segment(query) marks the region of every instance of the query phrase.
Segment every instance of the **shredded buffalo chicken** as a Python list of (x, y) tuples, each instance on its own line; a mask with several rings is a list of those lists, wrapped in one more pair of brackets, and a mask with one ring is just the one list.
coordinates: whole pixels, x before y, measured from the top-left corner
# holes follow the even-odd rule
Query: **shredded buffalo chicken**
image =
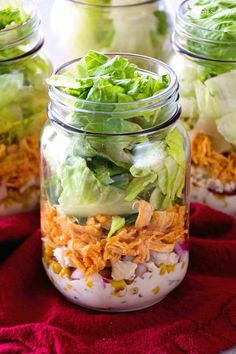
[(231, 152), (226, 156), (214, 151), (212, 145), (210, 138), (204, 134), (197, 134), (192, 142), (192, 160), (193, 164), (203, 167), (206, 169), (210, 177), (220, 180), (223, 184), (230, 182), (236, 182), (236, 152)]
[(17, 189), (23, 186), (32, 178), (39, 175), (39, 139), (38, 135), (24, 137), (18, 144), (4, 145), (6, 144), (0, 144), (0, 185), (2, 184), (9, 188), (15, 188)]
[(135, 225), (124, 226), (112, 238), (107, 238), (109, 228), (111, 224), (111, 216), (100, 215), (88, 218), (86, 225), (78, 225), (72, 217), (62, 216), (58, 216), (55, 208), (45, 201), (42, 206), (41, 222), (43, 236), (43, 240), (47, 246), (53, 249), (62, 246), (66, 247), (66, 256), (79, 268), (87, 275), (100, 271), (110, 264), (121, 259), (122, 256), (130, 256), (134, 257), (134, 262), (139, 263), (143, 263), (149, 259), (150, 251), (167, 252), (172, 252), (177, 242), (185, 241), (187, 234), (185, 222), (186, 220), (186, 208), (183, 206), (176, 206), (165, 211), (154, 211), (153, 207), (148, 203), (144, 201), (140, 201), (139, 206), (139, 214)]

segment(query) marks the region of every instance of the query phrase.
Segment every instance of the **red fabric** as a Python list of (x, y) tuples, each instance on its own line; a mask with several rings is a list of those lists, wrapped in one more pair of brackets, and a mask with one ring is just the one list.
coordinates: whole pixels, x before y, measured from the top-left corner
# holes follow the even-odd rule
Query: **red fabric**
[(53, 286), (47, 278), (41, 264), (41, 246), (39, 229), (35, 230), (37, 222), (35, 214), (14, 217), (0, 221), (0, 250), (5, 252), (7, 238), (12, 238), (12, 243), (7, 245), (8, 257), (1, 256), (0, 261), (0, 353), (63, 353), (67, 354), (80, 353), (119, 353), (178, 354), (182, 353), (199, 354), (216, 354), (236, 344), (236, 219), (198, 204), (193, 204), (191, 210), (191, 260), (188, 274), (182, 284), (162, 302), (148, 309), (133, 313), (115, 314), (97, 313), (83, 309), (67, 302)]

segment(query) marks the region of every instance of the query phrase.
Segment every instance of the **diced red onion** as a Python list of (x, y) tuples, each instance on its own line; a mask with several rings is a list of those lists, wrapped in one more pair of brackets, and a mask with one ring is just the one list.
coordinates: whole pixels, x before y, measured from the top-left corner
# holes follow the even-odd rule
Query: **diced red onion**
[(107, 284), (111, 283), (110, 282), (108, 279), (104, 278), (102, 278), (102, 282), (104, 287), (105, 288)]
[(137, 273), (135, 274), (141, 278), (143, 278), (143, 276), (148, 270), (146, 266), (142, 264), (138, 265), (135, 272)]
[(184, 241), (183, 242), (177, 243), (175, 246), (174, 250), (176, 253), (177, 254), (180, 256), (181, 256), (187, 252), (189, 248), (188, 245), (188, 243)]

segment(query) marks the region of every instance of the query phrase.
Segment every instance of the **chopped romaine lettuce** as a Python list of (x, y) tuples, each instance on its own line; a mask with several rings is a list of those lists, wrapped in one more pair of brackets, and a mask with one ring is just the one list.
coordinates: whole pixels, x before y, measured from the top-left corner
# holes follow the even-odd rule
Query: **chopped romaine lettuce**
[[(75, 97), (75, 103), (78, 108), (83, 109), (84, 114), (80, 113), (71, 115), (68, 119), (69, 123), (90, 132), (103, 133), (115, 133), (119, 134), (135, 132), (150, 128), (159, 123), (162, 118), (161, 113), (161, 109), (152, 111), (142, 110), (140, 109), (135, 116), (132, 111), (140, 106), (134, 102), (143, 100), (163, 91), (169, 86), (170, 79), (169, 75), (153, 75), (147, 72), (142, 71), (134, 64), (128, 61), (125, 57), (118, 55), (110, 57), (94, 51), (90, 51), (77, 65), (66, 72), (53, 76), (48, 80), (48, 84), (55, 87), (68, 94)], [(106, 103), (110, 105), (105, 107), (99, 103)], [(116, 103), (127, 103), (117, 107)], [(93, 110), (94, 114), (86, 112)], [(104, 114), (104, 110), (110, 113)]]
[(119, 0), (103, 0), (93, 1), (87, 0), (86, 5), (69, 1), (65, 2), (56, 1), (53, 8), (51, 21), (54, 33), (61, 38), (61, 42), (64, 46), (67, 60), (85, 55), (90, 48), (104, 52), (116, 52), (135, 53), (147, 55), (161, 59), (167, 59), (170, 52), (169, 29), (169, 23), (168, 16), (163, 3), (160, 6), (159, 2), (148, 2), (144, 4), (142, 1), (136, 1), (134, 6), (129, 6), (134, 4), (133, 0), (127, 0), (123, 3)]
[(128, 59), (118, 55), (111, 58), (91, 50), (78, 64), (77, 71), (72, 79), (72, 73), (70, 72), (60, 75), (52, 76), (48, 81), (49, 85), (57, 87), (73, 96), (80, 98), (81, 97), (85, 100), (94, 102), (113, 103), (123, 102), (126, 96), (125, 102), (131, 102), (141, 100), (150, 97), (159, 92), (167, 88), (169, 84), (169, 78), (166, 74), (157, 78), (150, 75), (139, 70), (137, 66), (129, 62)]
[[(135, 133), (146, 128), (151, 115), (156, 115), (157, 108), (154, 112), (145, 112), (139, 121), (138, 101), (144, 98), (148, 98), (166, 89), (170, 81), (168, 75), (156, 76), (143, 72), (125, 58), (120, 56), (111, 58), (91, 50), (71, 71), (64, 71), (62, 75), (54, 76), (48, 80), (49, 84), (77, 98), (82, 94), (84, 98), (78, 103), (75, 99), (75, 107), (81, 109), (70, 117), (76, 127), (79, 120), (84, 130), (89, 128), (98, 133), (103, 132), (105, 125), (107, 136), (89, 135), (81, 133), (74, 133), (70, 140), (70, 144), (65, 142), (60, 153), (63, 158), (63, 162), (56, 163), (50, 149), (45, 151), (45, 157), (51, 173), (45, 180), (45, 187), (44, 191), (51, 202), (57, 204), (58, 212), (81, 218), (101, 214), (116, 216), (137, 214), (138, 209), (138, 200), (143, 199), (147, 200), (153, 204), (154, 208), (161, 209), (174, 205), (176, 199), (182, 197), (185, 179), (185, 162), (184, 139), (178, 125), (168, 130), (149, 135), (129, 134), (122, 133)], [(135, 112), (121, 118), (116, 117), (116, 111), (120, 93), (129, 97), (137, 104)], [(104, 112), (89, 113), (85, 114), (83, 109), (88, 102), (99, 103), (112, 103), (107, 120), (104, 117)], [(109, 237), (125, 224), (125, 219), (116, 217), (113, 221)], [(60, 187), (59, 192), (52, 200), (47, 190), (51, 191), (56, 180)], [(111, 133), (119, 133), (113, 137)], [(159, 119), (163, 119), (160, 112)], [(150, 124), (156, 122), (154, 118)]]
[(125, 218), (117, 216), (113, 216), (112, 218), (112, 222), (110, 230), (107, 237), (110, 238), (111, 236), (125, 225)]
[(133, 178), (129, 185), (128, 185), (126, 193), (126, 197), (125, 200), (130, 201), (134, 200), (148, 185), (154, 182), (157, 178), (157, 174), (153, 172), (143, 177), (137, 177)]
[[(185, 15), (187, 21), (195, 25), (196, 26), (188, 26), (188, 33), (192, 35), (199, 40), (188, 40), (187, 45), (187, 49), (194, 53), (210, 59), (230, 60), (232, 61), (236, 59), (236, 3), (230, 0), (196, 0), (192, 1), (188, 1), (187, 8)], [(219, 65), (215, 66), (219, 69)]]
[[(206, 134), (210, 136), (215, 146), (217, 145), (221, 150), (226, 151), (231, 150), (230, 145), (225, 143), (227, 142), (235, 145), (236, 137), (235, 139), (233, 131), (234, 117), (236, 114), (236, 104), (234, 98), (236, 94), (236, 70), (229, 70), (231, 71), (209, 78), (203, 83), (197, 78), (193, 81), (194, 91), (191, 96), (192, 108), (188, 104), (190, 99), (182, 90), (182, 103), (184, 114), (183, 120), (186, 121), (189, 128)], [(191, 119), (191, 110), (195, 104), (196, 108), (196, 114)], [(229, 128), (230, 119), (232, 121), (230, 125), (232, 127)], [(186, 81), (187, 77), (184, 77), (184, 81)], [(185, 72), (181, 75), (185, 76)], [(227, 126), (225, 125), (227, 120)], [(231, 132), (229, 137), (229, 131)]]
[[(180, 77), (180, 90), (183, 110), (182, 118), (188, 128), (205, 134), (210, 137), (215, 149), (220, 152), (228, 152), (234, 149), (236, 138), (234, 135), (234, 124), (236, 113), (235, 94), (236, 96), (236, 3), (229, 0), (194, 0), (185, 3), (184, 7), (185, 9), (184, 16), (186, 20), (185, 24), (180, 24), (184, 27), (188, 34), (184, 47), (189, 52), (197, 57), (193, 60), (190, 58), (185, 60)], [(186, 24), (192, 23), (191, 27)]]
[(0, 30), (4, 29), (10, 25), (14, 24), (16, 26), (23, 23), (22, 22), (21, 15), (19, 9), (14, 9), (11, 7), (6, 8), (8, 9), (0, 10)]
[(168, 155), (170, 155), (175, 160), (177, 164), (183, 168), (185, 167), (185, 152), (183, 148), (183, 139), (182, 135), (179, 130), (175, 128), (168, 133), (165, 140), (167, 145), (167, 150), (166, 148)]
[(16, 142), (22, 137), (27, 134), (33, 132), (37, 125), (41, 125), (45, 119), (47, 102), (48, 102), (46, 85), (45, 82), (46, 77), (50, 74), (51, 68), (47, 60), (39, 55), (25, 59), (23, 64), (19, 61), (0, 64), (0, 89), (1, 93), (0, 108), (0, 143), (10, 144)]
[(226, 141), (230, 143), (236, 147), (236, 117), (235, 112), (231, 113), (230, 113), (222, 117), (216, 121), (217, 129), (219, 132), (219, 133), (223, 135)]
[(24, 9), (23, 2), (22, 0), (13, 0), (15, 1), (9, 0), (2, 0), (0, 6), (0, 31), (5, 29), (8, 28), (13, 28), (21, 25), (26, 22), (30, 15), (26, 13)]
[(60, 173), (62, 192), (58, 200), (60, 206), (60, 210), (68, 215), (83, 217), (91, 216), (99, 214), (111, 215), (130, 214), (137, 212), (137, 211), (133, 206), (133, 202), (125, 202), (125, 192), (115, 187), (109, 187), (101, 183), (87, 166), (86, 160), (77, 157), (67, 161), (67, 164)]

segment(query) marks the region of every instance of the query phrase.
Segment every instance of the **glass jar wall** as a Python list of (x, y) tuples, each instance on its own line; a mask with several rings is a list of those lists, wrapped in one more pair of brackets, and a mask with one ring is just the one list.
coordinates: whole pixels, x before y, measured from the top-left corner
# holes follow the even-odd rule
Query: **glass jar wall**
[[(52, 85), (50, 89), (51, 104), (49, 110), (49, 121), (45, 127), (41, 141), (42, 170), (41, 188), (42, 192), (41, 213), (41, 222), (43, 239), (43, 264), (49, 277), (60, 292), (71, 301), (79, 305), (97, 310), (108, 311), (132, 311), (150, 306), (160, 301), (182, 281), (186, 273), (188, 262), (188, 230), (189, 142), (186, 132), (179, 121), (178, 86), (175, 75), (165, 64), (150, 58), (126, 54), (118, 57), (111, 55), (105, 61), (105, 67), (96, 68), (99, 72), (112, 65), (106, 61), (114, 58), (113, 64), (119, 62), (126, 60), (137, 65), (143, 73), (166, 80), (166, 88), (153, 96), (139, 101), (119, 103), (107, 103), (87, 101), (78, 98), (74, 88), (69, 95)], [(78, 73), (88, 60), (95, 64), (95, 53), (90, 53), (84, 60), (73, 62), (61, 68), (57, 74), (61, 77), (50, 82), (61, 86), (71, 84), (72, 73)], [(70, 82), (64, 78), (70, 77)]]
[[(146, 1), (136, 0), (125, 0), (121, 1), (113, 0), (94, 0), (76, 1), (56, 0), (51, 13), (51, 25), (52, 35), (55, 39), (56, 50), (60, 55), (60, 64), (66, 61), (80, 57), (86, 54), (89, 49), (98, 50), (104, 52), (119, 52), (136, 53), (145, 55), (164, 60), (168, 58), (171, 48), (169, 35), (170, 19), (165, 7), (165, 2), (161, 0), (150, 0)], [(56, 40), (60, 36), (60, 41)]]
[[(40, 23), (31, 1), (22, 1), (22, 7), (16, 8), (11, 7), (12, 1), (7, 8), (5, 0), (4, 5), (0, 5), (1, 20), (0, 27), (0, 87), (1, 91), (0, 108), (0, 217), (34, 209), (39, 203), (39, 138), (40, 130), (46, 118), (46, 109), (48, 102), (48, 96), (45, 80), (51, 73), (51, 65), (41, 52), (43, 41), (39, 28)], [(9, 23), (3, 21), (10, 18)]]
[(191, 199), (236, 216), (236, 103), (235, 99), (236, 87), (236, 30), (233, 20), (222, 21), (222, 16), (229, 14), (236, 5), (229, 2), (210, 1), (204, 5), (199, 1), (185, 1), (179, 8), (177, 19), (176, 29), (173, 40), (174, 46), (177, 54), (172, 61), (172, 66), (179, 77), (182, 108), (182, 120), (191, 134), (192, 146)]

